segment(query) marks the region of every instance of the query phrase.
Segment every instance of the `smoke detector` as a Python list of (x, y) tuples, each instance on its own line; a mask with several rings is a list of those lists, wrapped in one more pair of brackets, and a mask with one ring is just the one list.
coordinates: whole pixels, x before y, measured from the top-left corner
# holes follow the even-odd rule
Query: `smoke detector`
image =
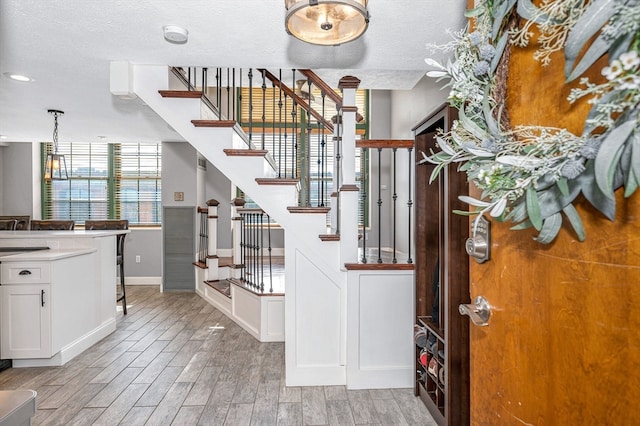
[(163, 27), (163, 32), (165, 40), (170, 43), (177, 44), (185, 44), (188, 40), (188, 30), (179, 26), (173, 25), (168, 25)]

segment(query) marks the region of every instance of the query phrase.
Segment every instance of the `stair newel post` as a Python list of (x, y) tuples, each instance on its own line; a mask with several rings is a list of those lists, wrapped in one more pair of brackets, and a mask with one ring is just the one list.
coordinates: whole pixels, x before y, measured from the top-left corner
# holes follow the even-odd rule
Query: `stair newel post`
[(356, 147), (355, 143), (356, 137), (356, 115), (357, 111), (356, 100), (356, 92), (361, 80), (351, 76), (345, 76), (340, 81), (338, 86), (342, 92), (343, 103), (341, 110), (341, 133), (340, 137), (341, 149), (341, 170), (342, 182), (338, 192), (340, 199), (340, 241), (340, 264), (357, 262), (358, 252), (358, 188), (356, 184), (356, 174), (355, 170), (356, 162), (355, 153)]
[(207, 226), (208, 230), (207, 253), (207, 280), (217, 280), (219, 276), (217, 248), (217, 236), (218, 214), (218, 207), (219, 203), (216, 199), (211, 199), (206, 202), (207, 206)]
[[(311, 178), (310, 180), (311, 174), (310, 170), (311, 164), (311, 148), (312, 126), (311, 119), (312, 115), (311, 110), (311, 103), (310, 98), (307, 107), (307, 113), (306, 117), (307, 123), (307, 127), (305, 157), (306, 197), (306, 201), (305, 206), (311, 206)], [(309, 97), (311, 94), (311, 80), (307, 79)]]
[(235, 198), (231, 203), (232, 208), (231, 215), (232, 237), (232, 260), (233, 264), (232, 273), (232, 278), (239, 278), (244, 279), (243, 254), (243, 219), (237, 210), (243, 207), (245, 203), (244, 199), (240, 198)]
[(336, 104), (337, 110), (337, 114), (332, 118), (332, 122), (334, 125), (334, 130), (333, 135), (335, 160), (333, 164), (332, 185), (333, 190), (330, 196), (331, 198), (331, 203), (330, 218), (332, 226), (331, 232), (338, 235), (340, 234), (340, 217), (339, 213), (340, 209), (340, 202), (339, 191), (341, 182), (340, 178), (341, 164), (341, 131), (342, 123), (340, 106)]

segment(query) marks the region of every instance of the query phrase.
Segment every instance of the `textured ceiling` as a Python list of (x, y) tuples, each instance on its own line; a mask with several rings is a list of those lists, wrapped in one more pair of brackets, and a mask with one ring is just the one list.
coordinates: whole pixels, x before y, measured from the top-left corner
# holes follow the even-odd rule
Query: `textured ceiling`
[[(46, 109), (60, 109), (66, 112), (60, 120), (60, 141), (97, 141), (100, 134), (112, 141), (155, 141), (180, 140), (179, 136), (140, 101), (118, 99), (109, 93), (109, 62), (122, 59), (137, 64), (162, 64), (219, 67), (312, 68), (332, 86), (345, 74), (359, 77), (364, 88), (409, 90), (421, 79), (427, 68), (424, 59), (429, 53), (425, 47), (426, 43), (443, 43), (449, 40), (446, 30), (457, 30), (464, 25), (463, 11), (467, 0), (369, 0), (371, 20), (368, 31), (356, 41), (337, 47), (312, 46), (289, 37), (284, 30), (284, 0), (192, 0), (186, 1), (140, 0), (0, 0), (0, 134), (8, 136), (6, 141), (50, 141), (53, 121)], [(189, 42), (183, 45), (170, 44), (163, 40), (162, 27), (169, 24), (179, 25), (189, 30)], [(15, 82), (4, 76), (6, 72), (26, 74), (36, 80), (31, 83)]]

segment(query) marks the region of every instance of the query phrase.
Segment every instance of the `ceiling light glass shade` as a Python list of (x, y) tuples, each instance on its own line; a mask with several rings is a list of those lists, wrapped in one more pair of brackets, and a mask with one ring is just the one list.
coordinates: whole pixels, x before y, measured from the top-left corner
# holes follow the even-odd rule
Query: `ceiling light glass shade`
[(368, 0), (285, 0), (286, 12), (285, 26), (288, 33), (299, 39), (308, 43), (327, 46), (338, 45), (352, 41), (358, 38), (366, 31), (369, 21), (369, 15), (367, 9)]
[(44, 177), (45, 181), (58, 180), (68, 180), (68, 176), (67, 172), (66, 163), (64, 155), (58, 154), (47, 154), (45, 165), (45, 170)]

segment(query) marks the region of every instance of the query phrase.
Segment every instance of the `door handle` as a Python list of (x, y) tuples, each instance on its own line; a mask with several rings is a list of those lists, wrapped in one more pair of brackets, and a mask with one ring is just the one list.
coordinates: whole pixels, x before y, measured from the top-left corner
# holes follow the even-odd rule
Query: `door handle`
[(482, 296), (477, 296), (474, 300), (474, 304), (459, 304), (459, 313), (462, 315), (468, 315), (473, 323), (478, 326), (487, 326), (491, 313), (491, 308), (487, 300)]

